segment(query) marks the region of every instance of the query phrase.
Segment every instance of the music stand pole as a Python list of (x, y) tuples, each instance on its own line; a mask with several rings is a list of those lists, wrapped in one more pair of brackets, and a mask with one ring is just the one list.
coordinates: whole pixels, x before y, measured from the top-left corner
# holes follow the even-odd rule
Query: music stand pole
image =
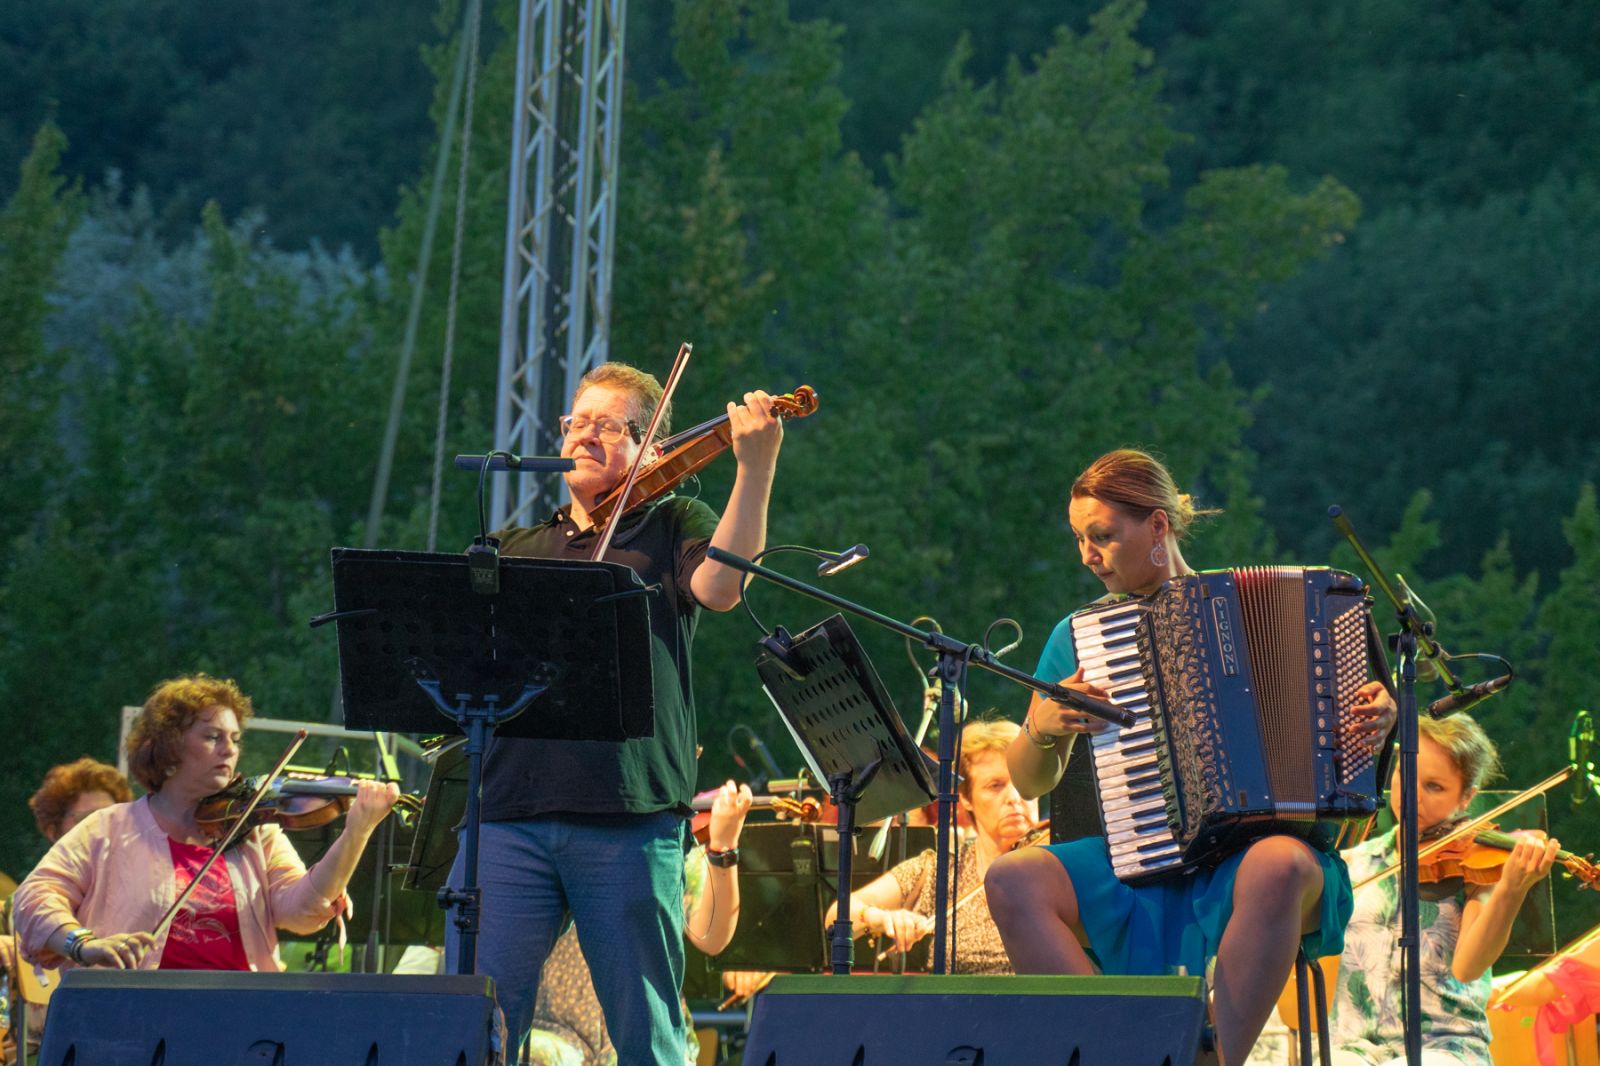
[(457, 972), (468, 976), (476, 972), (476, 943), (480, 921), (481, 890), (477, 884), (479, 840), (481, 825), (481, 795), (482, 760), (486, 750), (488, 734), (499, 725), (516, 717), (549, 686), (528, 683), (514, 702), (502, 711), (495, 706), (498, 696), (484, 695), (482, 705), (471, 705), (468, 694), (458, 694), (461, 703), (453, 709), (444, 697), (439, 680), (418, 678), (417, 683), (442, 712), (456, 721), (466, 737), (465, 751), (468, 768), (466, 812), (463, 828), (463, 883), (461, 888), (441, 887), (436, 895), (442, 909), (455, 911), (453, 919), (461, 936)]
[(853, 967), (854, 945), (853, 926), (850, 911), (854, 838), (858, 831), (855, 824), (855, 806), (882, 764), (881, 758), (868, 763), (853, 774), (839, 773), (830, 776), (829, 783), (833, 801), (838, 811), (839, 859), (837, 902), (835, 920), (830, 929), (830, 953), (831, 971), (835, 974), (849, 974)]
[(1398, 822), (1399, 882), (1403, 970), (1402, 1007), (1405, 1058), (1409, 1066), (1421, 1066), (1420, 935), (1420, 892), (1418, 882), (1419, 850), (1417, 757), (1419, 744), (1418, 710), (1415, 691), (1418, 648), (1426, 646), (1442, 674), (1455, 688), (1454, 679), (1442, 659), (1442, 650), (1433, 639), (1433, 626), (1418, 615), (1409, 595), (1396, 589), (1362, 542), (1338, 505), (1329, 508), (1329, 516), (1357, 553), (1395, 607), (1400, 627), (1396, 642), (1399, 682), (1395, 695), (1398, 716), (1397, 735), (1399, 749), (1400, 805)]
[(939, 711), (938, 774), (935, 894), (936, 905), (932, 965), (933, 974), (947, 973), (947, 960), (954, 955), (953, 928), (950, 922), (949, 902), (952, 897), (951, 872), (952, 838), (955, 830), (956, 772), (956, 744), (959, 728), (956, 722), (956, 701), (964, 682), (966, 648), (959, 655), (950, 649), (941, 648), (938, 657), (938, 669), (942, 684)]
[(1415, 696), (1417, 639), (1413, 626), (1418, 622), (1408, 603), (1405, 611), (1400, 612), (1401, 626), (1397, 648), (1399, 658), (1398, 715), (1400, 798), (1399, 886), (1402, 923), (1404, 1048), (1408, 1066), (1421, 1066), (1420, 961), (1420, 901), (1418, 861), (1419, 838), (1417, 761), (1419, 744), (1418, 710)]

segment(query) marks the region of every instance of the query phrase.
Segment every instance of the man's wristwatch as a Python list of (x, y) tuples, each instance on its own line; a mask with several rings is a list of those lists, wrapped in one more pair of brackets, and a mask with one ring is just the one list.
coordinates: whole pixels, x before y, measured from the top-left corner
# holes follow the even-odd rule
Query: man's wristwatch
[(722, 868), (734, 867), (739, 861), (739, 849), (734, 847), (724, 851), (716, 850), (708, 847), (705, 852), (707, 862), (711, 865)]

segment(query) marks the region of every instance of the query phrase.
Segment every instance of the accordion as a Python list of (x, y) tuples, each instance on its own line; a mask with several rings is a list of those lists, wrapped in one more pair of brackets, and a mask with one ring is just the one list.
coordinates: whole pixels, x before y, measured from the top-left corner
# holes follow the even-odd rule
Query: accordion
[(1086, 677), (1137, 718), (1132, 726), (1110, 728), (1090, 738), (1094, 778), (1114, 873), (1126, 883), (1143, 883), (1221, 860), (1264, 835), (1288, 833), (1322, 849), (1352, 844), (1365, 833), (1379, 804), (1383, 772), (1367, 744), (1350, 735), (1357, 690), (1370, 679), (1373, 656), (1380, 655), (1365, 588), (1356, 576), (1329, 568), (1255, 567), (1197, 573), (1168, 580), (1151, 598), (1088, 607), (1071, 617), (1076, 658)]

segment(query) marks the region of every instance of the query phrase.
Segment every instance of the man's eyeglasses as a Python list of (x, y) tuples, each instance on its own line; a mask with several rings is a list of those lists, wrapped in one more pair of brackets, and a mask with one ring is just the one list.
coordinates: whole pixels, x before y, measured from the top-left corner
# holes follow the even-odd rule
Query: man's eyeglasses
[(563, 436), (568, 436), (588, 430), (591, 426), (595, 427), (598, 437), (603, 442), (609, 444), (618, 442), (625, 433), (638, 443), (642, 435), (642, 429), (632, 420), (623, 420), (611, 417), (604, 417), (597, 420), (584, 416), (563, 415), (557, 420)]

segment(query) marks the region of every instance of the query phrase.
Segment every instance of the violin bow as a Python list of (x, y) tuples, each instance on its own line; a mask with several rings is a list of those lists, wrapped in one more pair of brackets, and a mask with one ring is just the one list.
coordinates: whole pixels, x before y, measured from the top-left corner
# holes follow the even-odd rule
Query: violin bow
[(307, 730), (299, 729), (271, 771), (265, 776), (247, 805), (196, 874), (179, 894), (152, 932), (157, 941), (164, 936), (178, 912), (218, 859), (247, 830), (249, 816), (308, 736)]
[[(950, 905), (947, 911), (947, 921), (953, 920), (961, 909), (967, 904), (985, 892), (985, 886), (981, 883), (966, 893)], [(1016, 850), (1036, 844), (1037, 840), (1028, 840), (1046, 824), (1042, 822), (1037, 824), (1014, 845), (1012, 850)], [(877, 961), (882, 962), (894, 954), (894, 948), (882, 950), (877, 956)]]
[[(1541, 794), (1565, 781), (1574, 769), (1569, 766), (1541, 782), (1511, 797), (1488, 811), (1465, 822), (1419, 850), (1418, 864), (1459, 839), (1474, 832), (1484, 824), (1535, 795)], [(1394, 864), (1367, 877), (1351, 886), (1354, 891), (1393, 875), (1399, 871), (1401, 864)]]
[(626, 506), (630, 494), (664, 413), (669, 407), (670, 401), (693, 350), (691, 342), (684, 341), (680, 346), (661, 397), (656, 406), (643, 439), (643, 444), (630, 469), (615, 507), (591, 558), (592, 563), (601, 561), (611, 542)]

